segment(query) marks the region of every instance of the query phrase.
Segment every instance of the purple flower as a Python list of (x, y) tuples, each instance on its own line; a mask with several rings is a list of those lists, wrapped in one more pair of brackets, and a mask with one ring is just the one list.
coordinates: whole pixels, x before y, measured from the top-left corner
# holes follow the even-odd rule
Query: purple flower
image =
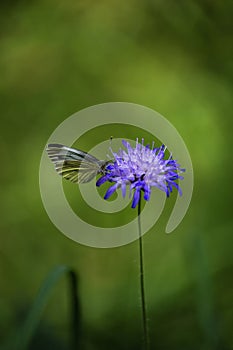
[(132, 208), (135, 208), (140, 200), (141, 192), (143, 192), (145, 201), (149, 201), (151, 193), (151, 187), (156, 187), (165, 192), (168, 198), (174, 186), (177, 189), (180, 195), (183, 195), (180, 188), (176, 181), (184, 178), (178, 174), (185, 171), (185, 169), (181, 169), (177, 161), (172, 159), (172, 155), (170, 154), (169, 158), (165, 160), (165, 154), (166, 148), (163, 144), (160, 148), (154, 148), (154, 144), (153, 142), (152, 147), (143, 145), (144, 140), (142, 138), (142, 142), (140, 145), (137, 138), (136, 145), (134, 148), (127, 142), (124, 139), (122, 142), (126, 150), (120, 149), (118, 153), (112, 152), (114, 157), (113, 163), (109, 163), (106, 167), (104, 175), (97, 181), (96, 186), (99, 186), (106, 182), (114, 183), (106, 192), (104, 199), (108, 199), (118, 188), (121, 188), (123, 197), (126, 195), (126, 186), (130, 184), (130, 196), (133, 192)]

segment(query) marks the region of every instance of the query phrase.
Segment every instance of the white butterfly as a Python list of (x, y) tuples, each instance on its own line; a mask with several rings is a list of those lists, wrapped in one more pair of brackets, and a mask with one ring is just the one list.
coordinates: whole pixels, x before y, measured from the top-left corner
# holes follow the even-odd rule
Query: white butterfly
[(49, 157), (54, 164), (55, 168), (59, 175), (68, 180), (74, 183), (85, 183), (89, 182), (99, 174), (104, 174), (106, 166), (110, 161), (99, 160), (90, 154), (81, 150), (76, 149), (67, 147), (61, 144), (49, 144), (46, 149)]

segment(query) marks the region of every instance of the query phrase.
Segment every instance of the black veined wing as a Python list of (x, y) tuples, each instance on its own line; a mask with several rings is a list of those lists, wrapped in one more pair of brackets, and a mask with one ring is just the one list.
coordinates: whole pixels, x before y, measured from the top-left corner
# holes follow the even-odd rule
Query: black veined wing
[(64, 178), (74, 183), (86, 183), (91, 181), (99, 173), (104, 173), (105, 167), (110, 162), (99, 160), (86, 152), (76, 149), (67, 147), (63, 145), (59, 144), (49, 144), (46, 149), (49, 157), (54, 164), (57, 172)]

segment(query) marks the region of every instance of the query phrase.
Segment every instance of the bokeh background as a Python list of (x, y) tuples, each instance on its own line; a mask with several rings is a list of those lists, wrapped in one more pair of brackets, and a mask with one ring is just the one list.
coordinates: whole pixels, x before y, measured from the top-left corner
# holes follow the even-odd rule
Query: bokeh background
[[(166, 117), (180, 132), (191, 154), (195, 175), (195, 186), (191, 206), (181, 225), (170, 235), (164, 235), (166, 221), (174, 201), (169, 202), (161, 219), (144, 237), (147, 301), (152, 349), (198, 349), (202, 350), (233, 349), (233, 262), (232, 245), (233, 241), (232, 200), (232, 70), (233, 66), (232, 25), (233, 1), (190, 0), (186, 1), (139, 0), (117, 1), (69, 0), (15, 1), (1, 2), (0, 19), (0, 49), (1, 147), (0, 294), (0, 343), (5, 343), (22, 324), (43, 280), (56, 265), (65, 264), (73, 267), (79, 275), (79, 292), (82, 310), (82, 349), (141, 349), (141, 327), (138, 276), (138, 242), (115, 249), (96, 249), (79, 245), (62, 235), (51, 223), (43, 207), (40, 196), (38, 174), (41, 153), (50, 134), (66, 117), (83, 108), (103, 102), (123, 101), (141, 104), (156, 110)], [(29, 349), (69, 349), (68, 295), (65, 281), (61, 281), (54, 291)], [(93, 135), (85, 140), (87, 147), (93, 146)]]

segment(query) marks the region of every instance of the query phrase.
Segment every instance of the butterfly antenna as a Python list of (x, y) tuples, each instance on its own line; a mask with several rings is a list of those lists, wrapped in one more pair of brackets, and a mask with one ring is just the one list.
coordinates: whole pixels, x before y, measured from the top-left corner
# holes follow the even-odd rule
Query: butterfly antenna
[(111, 149), (112, 145), (113, 136), (110, 136), (110, 138), (109, 142), (110, 146), (109, 146)]
[[(109, 143), (109, 150), (112, 155), (113, 153), (112, 146), (113, 136), (110, 136)], [(110, 154), (107, 154), (107, 158), (111, 159), (112, 158), (108, 155)]]

